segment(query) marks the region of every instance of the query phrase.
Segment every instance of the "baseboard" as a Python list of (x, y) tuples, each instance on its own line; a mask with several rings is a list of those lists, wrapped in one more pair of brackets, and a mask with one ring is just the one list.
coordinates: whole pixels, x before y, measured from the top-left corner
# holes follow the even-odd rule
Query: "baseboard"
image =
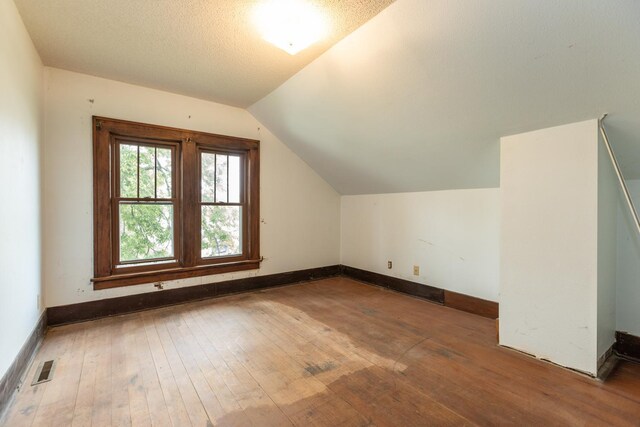
[(51, 307), (47, 309), (48, 325), (52, 326), (96, 319), (111, 316), (118, 315), (199, 300), (207, 299), (237, 293), (251, 291), (340, 275), (342, 270), (340, 265), (329, 266), (262, 276), (256, 276), (214, 283), (133, 295), (92, 301), (62, 306)]
[(41, 315), (36, 325), (7, 371), (0, 381), (0, 420), (10, 403), (15, 391), (20, 387), (22, 379), (27, 372), (31, 362), (45, 334), (47, 325), (47, 311), (45, 310)]
[(456, 309), (492, 319), (497, 319), (499, 315), (499, 303), (474, 297), (446, 290), (444, 292), (444, 305)]
[(53, 326), (96, 319), (189, 302), (227, 295), (234, 293), (245, 292), (312, 280), (343, 275), (368, 284), (379, 286), (460, 310), (490, 318), (498, 318), (498, 303), (450, 291), (435, 287), (343, 265), (330, 266), (261, 276), (257, 276), (201, 285), (99, 300), (47, 308), (48, 325)]
[(616, 341), (614, 345), (614, 350), (619, 356), (636, 361), (640, 361), (640, 337), (632, 335), (626, 332), (616, 331)]
[(498, 318), (498, 303), (454, 292), (431, 286), (405, 280), (348, 266), (342, 265), (343, 275), (363, 282), (383, 287), (424, 299), (456, 309), (492, 319)]
[(443, 289), (438, 288), (426, 285), (376, 273), (348, 266), (343, 265), (342, 270), (344, 275), (351, 278), (367, 283), (390, 289), (441, 304), (443, 305), (445, 300)]
[(609, 375), (613, 372), (619, 360), (614, 351), (615, 342), (606, 352), (599, 357), (597, 365), (597, 378), (602, 381), (605, 381)]

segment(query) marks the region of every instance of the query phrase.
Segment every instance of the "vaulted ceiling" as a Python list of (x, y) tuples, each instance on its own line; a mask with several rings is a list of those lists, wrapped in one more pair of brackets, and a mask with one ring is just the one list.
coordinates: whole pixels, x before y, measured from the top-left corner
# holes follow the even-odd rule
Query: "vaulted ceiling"
[(248, 110), (284, 141), (342, 194), (379, 193), (499, 186), (499, 137), (593, 118), (607, 112), (610, 137), (628, 176), (640, 178), (640, 2), (636, 0), (398, 0)]
[(250, 11), (258, 0), (140, 0), (15, 0), (45, 64), (238, 106), (249, 106), (249, 111), (309, 164), (341, 194), (379, 193), (499, 186), (499, 138), (506, 135), (594, 118), (608, 111), (608, 130), (627, 176), (640, 179), (640, 3), (636, 0), (396, 0), (314, 0), (330, 11), (334, 32), (328, 39), (293, 57), (262, 41), (249, 22)]
[(323, 11), (328, 23), (328, 37), (293, 57), (263, 40), (252, 22), (253, 11), (259, 0), (14, 0), (45, 65), (169, 91), (236, 106), (245, 107), (265, 96), (339, 40), (367, 21), (394, 0), (307, 0)]

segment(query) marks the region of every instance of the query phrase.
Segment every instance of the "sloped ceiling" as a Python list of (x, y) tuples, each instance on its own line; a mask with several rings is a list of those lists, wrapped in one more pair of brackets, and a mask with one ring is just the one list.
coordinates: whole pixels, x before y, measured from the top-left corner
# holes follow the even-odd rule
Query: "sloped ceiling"
[(499, 186), (499, 137), (511, 134), (594, 118), (607, 111), (609, 132), (627, 175), (640, 174), (640, 2), (633, 0), (399, 0), (351, 34), (248, 110), (284, 141), (342, 194), (375, 193), (489, 187)]
[(245, 108), (270, 92), (345, 36), (390, 4), (394, 0), (306, 0), (322, 10), (329, 24), (329, 36), (293, 57), (262, 40), (251, 20), (254, 7), (263, 0), (15, 0), (24, 22), (45, 65), (164, 90)]

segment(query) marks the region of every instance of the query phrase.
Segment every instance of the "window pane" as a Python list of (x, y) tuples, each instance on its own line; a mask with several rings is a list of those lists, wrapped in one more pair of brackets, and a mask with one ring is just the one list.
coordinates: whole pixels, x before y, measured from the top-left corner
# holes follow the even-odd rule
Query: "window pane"
[(137, 197), (137, 145), (120, 144), (120, 197), (132, 198)]
[(221, 256), (238, 255), (242, 253), (241, 218), (241, 207), (237, 206), (202, 206), (202, 239), (201, 256), (204, 258)]
[(214, 202), (215, 200), (214, 190), (215, 186), (215, 155), (208, 153), (202, 153), (201, 160), (201, 196), (203, 202)]
[(157, 163), (157, 198), (172, 198), (172, 166), (171, 149), (157, 148), (157, 155), (156, 159)]
[(228, 166), (229, 170), (229, 203), (240, 203), (240, 156), (229, 156), (229, 162)]
[(139, 146), (139, 191), (139, 197), (143, 198), (146, 197), (155, 198), (155, 180), (154, 176), (155, 170), (155, 147)]
[(228, 156), (224, 155), (216, 154), (216, 202), (227, 203), (227, 172)]
[(120, 221), (120, 261), (147, 260), (157, 258), (174, 257), (173, 233), (173, 205), (149, 204), (133, 204), (121, 203), (119, 209)]

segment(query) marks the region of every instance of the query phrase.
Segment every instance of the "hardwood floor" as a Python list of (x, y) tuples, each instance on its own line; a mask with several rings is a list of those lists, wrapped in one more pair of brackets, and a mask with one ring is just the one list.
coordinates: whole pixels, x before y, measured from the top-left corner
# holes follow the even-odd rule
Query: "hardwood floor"
[(339, 277), (320, 281), (215, 299), (50, 329), (27, 378), (30, 382), (40, 361), (57, 359), (53, 381), (32, 387), (26, 383), (14, 400), (3, 422), (8, 426), (168, 425), (307, 426), (521, 425), (536, 426), (571, 425), (640, 425), (640, 365), (623, 362), (605, 384), (495, 345), (494, 321)]

